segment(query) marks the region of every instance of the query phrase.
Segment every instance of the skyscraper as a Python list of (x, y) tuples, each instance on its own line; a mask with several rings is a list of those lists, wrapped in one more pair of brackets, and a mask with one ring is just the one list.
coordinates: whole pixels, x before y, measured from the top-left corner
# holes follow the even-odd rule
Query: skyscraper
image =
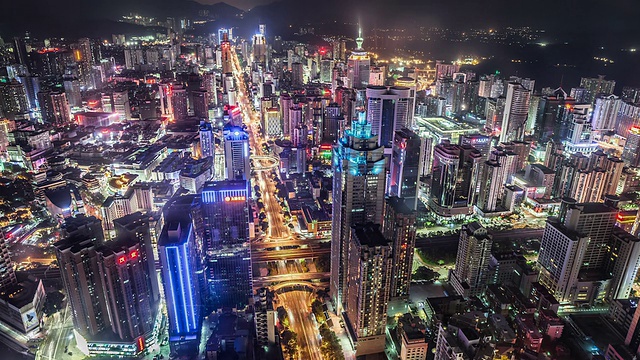
[(480, 152), (474, 148), (467, 145), (454, 145), (445, 142), (435, 146), (434, 153), (429, 201), (429, 207), (440, 216), (458, 216), (470, 214), (475, 201), (476, 185), (481, 156)]
[(366, 224), (352, 226), (350, 233), (350, 242), (348, 253), (345, 293), (345, 308), (346, 316), (345, 320), (352, 331), (351, 336), (356, 349), (356, 356), (380, 353), (384, 352), (385, 344), (388, 301), (390, 297), (390, 287), (392, 279), (392, 272), (393, 258), (390, 244), (380, 231), (380, 225), (368, 223)]
[(4, 232), (0, 229), (0, 289), (17, 282), (14, 269), (12, 265), (10, 256)]
[(386, 147), (391, 147), (394, 132), (404, 128), (410, 128), (412, 125), (413, 114), (411, 112), (413, 101), (410, 96), (411, 90), (407, 87), (393, 87), (389, 88), (382, 86), (375, 86), (371, 85), (366, 87), (367, 109), (367, 121), (372, 125), (372, 133), (379, 136), (379, 144)]
[(390, 177), (388, 187), (388, 192), (390, 196), (397, 196), (402, 198), (410, 209), (416, 210), (418, 202), (418, 182), (420, 174), (419, 170), (421, 151), (421, 145), (422, 141), (418, 135), (405, 127), (395, 132), (393, 144), (390, 168)]
[(581, 78), (580, 87), (586, 90), (585, 101), (589, 103), (593, 104), (595, 100), (598, 95), (603, 94), (607, 95), (613, 93), (615, 86), (615, 80), (605, 80), (605, 75), (599, 75), (598, 78)]
[(489, 274), (489, 264), (491, 256), (492, 236), (477, 221), (463, 226), (460, 232), (460, 237), (457, 254), (455, 268), (449, 272), (449, 280), (456, 292), (460, 295), (467, 297), (481, 294), (484, 290), (488, 282)]
[(169, 339), (171, 350), (180, 353), (196, 353), (198, 349), (201, 324), (201, 302), (196, 271), (197, 267), (196, 248), (194, 228), (190, 215), (175, 211), (171, 211), (166, 214), (165, 224), (158, 242), (158, 250), (160, 263), (162, 267), (161, 272), (167, 311), (169, 327)]
[(505, 106), (500, 135), (500, 141), (505, 142), (517, 140), (523, 140), (528, 114), (531, 91), (526, 88), (519, 83), (509, 83), (508, 85)]
[(366, 87), (369, 81), (370, 59), (366, 51), (362, 47), (364, 39), (362, 37), (362, 32), (359, 28), (358, 38), (356, 40), (356, 48), (349, 57), (347, 63), (347, 75), (350, 83), (350, 87), (358, 89)]
[(343, 291), (345, 287), (349, 238), (351, 238), (351, 226), (355, 224), (362, 224), (369, 222), (380, 224), (383, 218), (385, 179), (385, 161), (383, 148), (378, 145), (377, 136), (372, 134), (371, 125), (366, 122), (365, 113), (360, 113), (359, 119), (353, 121), (351, 129), (346, 131), (344, 135), (334, 147), (333, 152), (333, 209), (331, 249), (332, 255), (330, 289), (338, 314), (343, 310)]
[(239, 310), (244, 309), (252, 295), (252, 282), (250, 248), (250, 220), (249, 195), (246, 180), (227, 180), (215, 182), (207, 182), (202, 191), (202, 203), (204, 219), (204, 239), (207, 257), (207, 280), (210, 294), (214, 307), (218, 308), (222, 307), (235, 308)]
[(249, 158), (250, 154), (249, 149), (249, 136), (242, 128), (228, 124), (225, 127), (223, 131), (224, 141), (224, 150), (226, 166), (225, 169), (225, 178), (231, 180), (241, 179), (248, 180), (250, 173), (250, 165)]
[(192, 102), (191, 107), (194, 113), (194, 116), (201, 119), (208, 119), (209, 114), (208, 113), (208, 100), (207, 91), (202, 89), (198, 89), (200, 90), (195, 90), (191, 91), (191, 96)]
[(210, 122), (202, 121), (200, 123), (199, 132), (201, 155), (203, 157), (215, 157), (215, 145), (212, 127)]
[(43, 121), (57, 126), (65, 126), (71, 122), (71, 117), (69, 105), (67, 101), (66, 94), (63, 92), (42, 91), (38, 93), (40, 108)]
[(113, 108), (114, 112), (120, 116), (120, 120), (122, 121), (131, 119), (131, 108), (128, 91), (126, 89), (121, 91), (114, 91), (112, 97), (113, 95)]
[(174, 121), (180, 121), (186, 119), (188, 114), (188, 105), (187, 90), (181, 85), (175, 85), (171, 87), (169, 102), (171, 102), (171, 108), (173, 112), (173, 117)]
[(386, 199), (385, 210), (385, 217), (383, 227), (383, 232), (384, 238), (390, 242), (393, 256), (393, 268), (390, 291), (390, 297), (408, 297), (411, 280), (416, 234), (416, 212), (408, 207), (402, 198), (394, 197), (390, 197)]

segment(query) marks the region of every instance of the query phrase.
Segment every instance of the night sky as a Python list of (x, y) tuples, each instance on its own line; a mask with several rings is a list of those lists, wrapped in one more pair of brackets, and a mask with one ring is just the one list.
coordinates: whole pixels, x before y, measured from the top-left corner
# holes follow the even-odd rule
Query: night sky
[[(263, 5), (277, 1), (278, 0), (225, 0), (226, 3), (233, 6), (243, 10), (248, 10), (254, 7), (259, 5)], [(220, 2), (219, 0), (196, 0), (203, 4), (212, 4)]]

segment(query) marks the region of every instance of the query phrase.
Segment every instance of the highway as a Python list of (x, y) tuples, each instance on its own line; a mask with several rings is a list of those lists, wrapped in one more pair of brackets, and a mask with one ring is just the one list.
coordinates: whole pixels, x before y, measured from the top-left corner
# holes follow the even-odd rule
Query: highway
[(310, 239), (282, 240), (275, 242), (253, 242), (251, 245), (251, 251), (260, 251), (268, 249), (277, 249), (277, 247), (298, 246), (306, 245), (310, 247), (319, 247), (321, 243), (329, 244), (331, 239), (324, 239)]
[(298, 273), (288, 274), (274, 275), (262, 277), (254, 277), (253, 282), (255, 287), (259, 287), (268, 285), (274, 282), (293, 281), (306, 281), (319, 279), (330, 278), (330, 272), (309, 272), (307, 273)]
[[(249, 137), (250, 147), (254, 153), (253, 170), (257, 172), (255, 180), (261, 192), (267, 221), (269, 226), (264, 241), (278, 246), (282, 243), (292, 244), (286, 246), (303, 245), (302, 241), (296, 244), (292, 232), (285, 223), (284, 212), (276, 196), (277, 192), (274, 181), (271, 177), (272, 171), (261, 171), (268, 169), (275, 169), (279, 177), (278, 167), (273, 168), (274, 162), (273, 158), (263, 152), (261, 145), (264, 141), (259, 131), (260, 117), (259, 113), (253, 110), (250, 95), (246, 93), (248, 89), (244, 81), (245, 74), (241, 68), (235, 48), (231, 47), (233, 72), (238, 92), (237, 103), (242, 113)], [(310, 305), (314, 294), (306, 291), (292, 291), (281, 294), (279, 298), (279, 304), (285, 307), (289, 313), (291, 330), (298, 334), (299, 353), (297, 359), (323, 360), (320, 353), (320, 344), (318, 326), (312, 320), (310, 316)], [(299, 280), (305, 276), (315, 276), (288, 272), (283, 260), (288, 260), (313, 257), (323, 253), (330, 253), (330, 248), (325, 249), (277, 249), (270, 251), (252, 251), (252, 262), (267, 261), (278, 261), (279, 271), (284, 280), (291, 278)], [(253, 281), (256, 286), (260, 281)]]

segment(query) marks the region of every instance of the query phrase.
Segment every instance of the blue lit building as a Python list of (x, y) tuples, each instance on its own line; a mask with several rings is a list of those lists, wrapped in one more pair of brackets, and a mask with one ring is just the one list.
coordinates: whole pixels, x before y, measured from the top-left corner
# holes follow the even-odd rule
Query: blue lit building
[(244, 309), (252, 295), (252, 279), (250, 249), (249, 239), (253, 236), (250, 223), (249, 193), (246, 180), (225, 180), (227, 181), (208, 182), (204, 186), (201, 200), (204, 228), (204, 244), (206, 255), (206, 275), (210, 299), (214, 308), (229, 308)]
[(201, 303), (197, 275), (197, 256), (195, 236), (193, 224), (189, 215), (181, 212), (170, 212), (167, 216), (165, 225), (158, 241), (158, 252), (162, 268), (161, 272), (164, 289), (169, 325), (169, 338), (171, 350), (181, 354), (196, 353), (198, 350), (201, 327)]
[(224, 143), (225, 167), (225, 178), (231, 180), (241, 179), (244, 180), (248, 180), (250, 173), (250, 163), (249, 158), (250, 154), (249, 147), (249, 136), (246, 131), (240, 127), (227, 124), (223, 129)]
[(330, 291), (338, 311), (342, 312), (343, 302), (343, 291), (346, 281), (347, 258), (348, 246), (351, 236), (351, 225), (369, 223), (381, 224), (383, 217), (385, 187), (386, 177), (385, 166), (384, 147), (378, 144), (378, 137), (372, 134), (372, 125), (367, 122), (365, 112), (360, 112), (357, 120), (353, 122), (351, 127), (333, 148), (333, 163), (334, 181), (333, 185), (332, 238), (331, 245), (332, 251)]

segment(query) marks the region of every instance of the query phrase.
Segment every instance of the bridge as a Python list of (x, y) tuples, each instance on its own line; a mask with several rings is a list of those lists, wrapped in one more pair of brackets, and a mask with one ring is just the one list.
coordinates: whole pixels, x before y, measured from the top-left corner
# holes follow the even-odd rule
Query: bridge
[[(318, 239), (286, 240), (288, 238), (283, 238), (282, 240), (270, 241), (256, 242), (252, 242), (251, 247), (252, 251), (259, 251), (267, 249), (273, 249), (286, 247), (291, 246), (305, 246), (318, 248), (323, 243), (329, 244), (331, 239), (322, 238)], [(273, 240), (275, 238), (270, 238)]]
[(254, 277), (253, 280), (254, 287), (261, 287), (268, 286), (273, 283), (285, 283), (293, 281), (296, 282), (301, 282), (305, 283), (309, 281), (320, 281), (323, 279), (327, 279), (331, 276), (329, 272), (310, 272), (306, 273), (300, 273), (284, 274), (268, 276), (260, 277)]
[(330, 284), (327, 282), (315, 283), (300, 281), (286, 281), (288, 282), (283, 282), (270, 287), (271, 290), (277, 293), (281, 294), (288, 291), (296, 291), (294, 290), (313, 292), (319, 290), (324, 290)]
[[(541, 239), (544, 229), (516, 229), (497, 232), (493, 232), (489, 230), (489, 232), (493, 237), (493, 242), (520, 241), (534, 239)], [(423, 238), (417, 238), (415, 246), (417, 248), (422, 248), (432, 246), (450, 245), (457, 244), (459, 237), (459, 232), (452, 235), (439, 236)]]
[(332, 253), (330, 248), (321, 248), (315, 249), (311, 248), (309, 249), (294, 249), (288, 250), (284, 249), (271, 251), (262, 251), (252, 252), (251, 256), (252, 262), (264, 262), (286, 260), (291, 260), (315, 258), (319, 256)]
[[(254, 165), (251, 169), (258, 171), (270, 171), (278, 168), (280, 164), (280, 160), (275, 156), (259, 155), (254, 155), (249, 158), (254, 160)], [(265, 165), (264, 162), (268, 162), (270, 164)]]

